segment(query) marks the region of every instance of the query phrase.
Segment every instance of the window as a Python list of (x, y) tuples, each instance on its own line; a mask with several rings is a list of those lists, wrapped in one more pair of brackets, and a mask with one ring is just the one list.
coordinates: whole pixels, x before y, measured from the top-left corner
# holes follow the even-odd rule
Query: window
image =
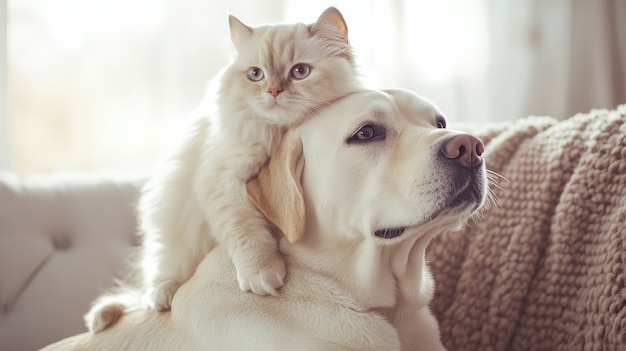
[[(624, 79), (607, 68), (603, 75), (591, 74), (597, 82), (575, 86), (592, 91), (570, 96), (572, 81), (564, 74), (577, 74), (591, 67), (611, 67), (607, 65), (590, 64), (580, 56), (567, 72), (554, 62), (568, 59), (569, 45), (583, 47), (585, 52), (594, 51), (593, 60), (620, 62), (619, 56), (598, 54), (602, 48), (623, 48), (623, 36), (607, 35), (602, 23), (624, 23), (626, 5), (615, 4), (619, 9), (603, 10), (610, 2), (577, 3), (501, 2), (482, 0), (345, 0), (306, 2), (292, 0), (232, 1), (181, 0), (1, 0), (8, 37), (5, 55), (7, 72), (0, 72), (0, 113), (0, 139), (0, 169), (8, 169), (19, 173), (52, 171), (64, 169), (142, 169), (154, 165), (177, 136), (173, 131), (184, 127), (186, 117), (201, 101), (208, 81), (227, 63), (232, 52), (227, 21), (227, 14), (233, 14), (251, 26), (275, 22), (313, 22), (326, 7), (335, 5), (342, 11), (364, 74), (380, 88), (400, 87), (413, 90), (437, 103), (451, 121), (477, 122), (518, 118), (530, 113), (551, 114), (565, 118), (573, 103), (585, 101), (585, 106), (576, 105), (575, 112), (584, 112), (588, 106), (610, 108), (618, 103), (605, 97), (625, 96), (603, 81)], [(590, 15), (616, 14), (617, 21), (608, 21), (601, 17), (582, 23), (580, 28), (594, 28), (600, 38), (584, 38), (568, 26), (570, 17), (594, 19)], [(610, 38), (612, 44), (591, 50), (587, 43), (605, 43), (601, 38)], [(545, 82), (562, 82), (544, 89)], [(548, 107), (533, 102), (550, 101)]]

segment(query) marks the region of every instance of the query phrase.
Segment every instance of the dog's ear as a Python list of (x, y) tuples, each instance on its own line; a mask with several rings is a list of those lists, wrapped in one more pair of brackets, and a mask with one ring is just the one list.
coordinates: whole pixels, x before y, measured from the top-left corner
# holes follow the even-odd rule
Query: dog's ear
[(291, 243), (298, 241), (304, 235), (305, 223), (305, 208), (301, 183), (301, 176), (303, 167), (302, 146), (300, 139), (293, 133), (288, 132), (283, 139), (277, 150), (268, 163), (260, 172), (257, 178), (251, 179), (247, 184), (248, 196), (258, 209), (275, 225), (279, 228)]

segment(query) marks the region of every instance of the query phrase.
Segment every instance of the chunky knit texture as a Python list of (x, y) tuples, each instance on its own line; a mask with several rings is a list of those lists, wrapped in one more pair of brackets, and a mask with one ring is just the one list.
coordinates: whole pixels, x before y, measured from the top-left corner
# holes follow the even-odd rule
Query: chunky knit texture
[(486, 144), (485, 158), (488, 169), (503, 176), (491, 187), (500, 203), (488, 207), (482, 216), (469, 224), (468, 229), (458, 233), (447, 233), (434, 239), (428, 248), (427, 257), (437, 285), (432, 309), (439, 321), (443, 342), (449, 350), (626, 350), (626, 104), (612, 111), (596, 110), (560, 122), (548, 117), (530, 117), (508, 125), (475, 132)]

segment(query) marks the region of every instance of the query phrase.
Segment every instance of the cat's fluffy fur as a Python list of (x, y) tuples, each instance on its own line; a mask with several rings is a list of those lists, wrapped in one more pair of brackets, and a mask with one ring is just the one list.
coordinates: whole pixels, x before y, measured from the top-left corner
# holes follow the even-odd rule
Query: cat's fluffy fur
[(115, 323), (125, 310), (147, 307), (162, 311), (169, 309), (174, 294), (180, 285), (190, 278), (205, 255), (218, 243), (225, 246), (235, 265), (241, 289), (259, 294), (277, 294), (286, 273), (285, 264), (265, 218), (248, 199), (245, 183), (255, 175), (272, 154), (285, 130), (331, 102), (359, 88), (353, 54), (348, 41), (345, 21), (337, 9), (329, 8), (312, 24), (272, 25), (250, 28), (231, 16), (229, 20), (232, 40), (237, 52), (235, 59), (218, 77), (219, 87), (214, 103), (211, 94), (207, 95), (208, 108), (196, 121), (187, 138), (153, 178), (144, 187), (139, 205), (140, 231), (143, 236), (140, 271), (140, 288), (130, 289), (120, 287), (119, 291), (105, 294), (98, 298), (85, 318), (90, 331), (98, 332)]

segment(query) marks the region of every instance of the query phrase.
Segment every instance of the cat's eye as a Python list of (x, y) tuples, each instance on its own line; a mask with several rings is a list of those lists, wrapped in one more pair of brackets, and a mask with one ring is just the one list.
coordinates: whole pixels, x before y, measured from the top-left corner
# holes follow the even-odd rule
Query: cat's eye
[(250, 81), (257, 82), (263, 79), (264, 77), (264, 73), (260, 68), (256, 67), (251, 67), (248, 71), (247, 76)]
[(292, 77), (298, 80), (304, 79), (305, 78), (310, 74), (311, 68), (309, 65), (305, 64), (295, 64), (297, 65), (293, 66), (290, 73)]
[(369, 124), (362, 127), (347, 140), (348, 143), (362, 143), (369, 142), (377, 140), (384, 140), (386, 136), (386, 130), (384, 127), (371, 124)]
[(437, 128), (441, 129), (445, 129), (446, 127), (446, 123), (445, 119), (441, 116), (437, 116), (437, 120), (436, 122)]

